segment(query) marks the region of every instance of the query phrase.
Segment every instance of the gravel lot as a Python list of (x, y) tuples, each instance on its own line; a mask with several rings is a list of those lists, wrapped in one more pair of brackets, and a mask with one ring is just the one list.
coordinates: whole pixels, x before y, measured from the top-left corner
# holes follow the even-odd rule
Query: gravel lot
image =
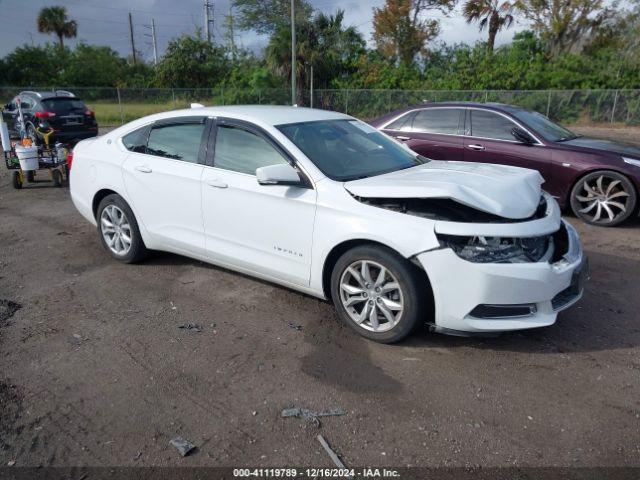
[[(640, 222), (635, 220), (621, 229), (588, 228), (573, 217), (591, 261), (592, 277), (583, 302), (562, 314), (554, 327), (486, 339), (455, 338), (422, 332), (400, 345), (384, 346), (360, 338), (338, 322), (331, 305), (297, 293), (183, 257), (158, 253), (143, 264), (128, 266), (116, 263), (102, 250), (95, 230), (76, 213), (67, 191), (42, 181), (20, 192), (12, 189), (6, 169), (0, 175), (0, 465), (185, 465), (332, 466), (316, 439), (317, 428), (298, 419), (280, 419), (280, 410), (293, 405), (318, 410), (341, 407), (349, 413), (341, 418), (323, 418), (320, 430), (348, 466), (640, 466), (640, 336), (638, 275), (640, 264)], [(183, 459), (167, 442), (178, 434), (198, 445), (196, 453)], [(202, 332), (178, 328), (191, 322), (202, 326)]]

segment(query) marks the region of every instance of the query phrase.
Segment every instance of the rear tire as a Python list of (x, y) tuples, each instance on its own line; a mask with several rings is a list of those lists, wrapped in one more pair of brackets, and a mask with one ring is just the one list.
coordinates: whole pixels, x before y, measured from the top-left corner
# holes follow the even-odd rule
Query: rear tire
[(331, 293), (334, 304), (340, 318), (359, 334), (380, 343), (393, 343), (401, 340), (411, 333), (417, 326), (426, 321), (427, 309), (430, 302), (428, 283), (420, 273), (417, 267), (388, 248), (375, 245), (365, 245), (348, 250), (337, 261), (331, 276)]
[(39, 145), (39, 137), (37, 132), (34, 126), (30, 124), (30, 125), (27, 126), (27, 136), (33, 143), (33, 145)]
[(112, 194), (105, 197), (99, 204), (96, 217), (99, 235), (102, 245), (113, 258), (124, 263), (133, 263), (141, 261), (147, 256), (148, 252), (140, 233), (136, 219), (132, 211), (123, 198), (116, 194)]

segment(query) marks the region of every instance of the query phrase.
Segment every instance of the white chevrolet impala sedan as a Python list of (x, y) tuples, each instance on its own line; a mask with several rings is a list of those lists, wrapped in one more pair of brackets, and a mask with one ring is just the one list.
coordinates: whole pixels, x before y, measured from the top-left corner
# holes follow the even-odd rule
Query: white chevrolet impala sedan
[(552, 325), (560, 311), (575, 303), (582, 296), (586, 265), (577, 232), (562, 220), (557, 202), (541, 190), (542, 177), (535, 171), (508, 166), (428, 160), (353, 117), (329, 111), (277, 106), (236, 106), (232, 107), (201, 107), (153, 115), (134, 121), (100, 137), (82, 141), (74, 149), (70, 182), (72, 199), (79, 212), (94, 225), (107, 252), (117, 260), (128, 263), (142, 260), (148, 250), (170, 251), (258, 277), (320, 298), (332, 300), (341, 319), (361, 335), (380, 342), (395, 342), (426, 323), (434, 331), (462, 335), (524, 329)]

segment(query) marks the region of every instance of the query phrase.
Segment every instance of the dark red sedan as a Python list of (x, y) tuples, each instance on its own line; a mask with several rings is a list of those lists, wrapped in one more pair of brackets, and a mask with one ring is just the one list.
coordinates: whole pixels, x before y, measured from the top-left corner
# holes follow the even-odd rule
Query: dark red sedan
[(640, 182), (640, 148), (627, 144), (576, 135), (541, 114), (510, 105), (473, 103), (428, 103), (396, 111), (370, 122), (373, 126), (402, 141), (419, 154), (432, 159), (504, 164), (538, 170), (545, 179), (544, 189), (555, 197), (562, 207), (570, 206), (576, 215), (588, 223), (604, 226), (618, 225), (635, 213)]

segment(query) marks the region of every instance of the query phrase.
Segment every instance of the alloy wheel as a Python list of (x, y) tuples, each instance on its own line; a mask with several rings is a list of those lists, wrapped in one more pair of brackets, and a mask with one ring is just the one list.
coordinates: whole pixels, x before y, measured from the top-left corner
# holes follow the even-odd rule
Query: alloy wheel
[(344, 271), (340, 280), (340, 298), (343, 306), (350, 318), (357, 324), (363, 328), (373, 332), (387, 332), (396, 326), (400, 320), (404, 309), (404, 300), (402, 290), (396, 278), (389, 270), (379, 263), (368, 260), (359, 260), (349, 265)]
[(575, 199), (579, 205), (577, 212), (593, 223), (611, 223), (623, 216), (627, 215), (630, 194), (621, 180), (607, 176), (606, 174), (598, 175), (600, 176), (588, 178), (583, 181), (580, 189), (575, 196)]
[(126, 255), (131, 248), (132, 240), (132, 229), (126, 214), (117, 205), (109, 204), (102, 211), (100, 220), (101, 224), (101, 232), (104, 240), (109, 249), (118, 256)]

